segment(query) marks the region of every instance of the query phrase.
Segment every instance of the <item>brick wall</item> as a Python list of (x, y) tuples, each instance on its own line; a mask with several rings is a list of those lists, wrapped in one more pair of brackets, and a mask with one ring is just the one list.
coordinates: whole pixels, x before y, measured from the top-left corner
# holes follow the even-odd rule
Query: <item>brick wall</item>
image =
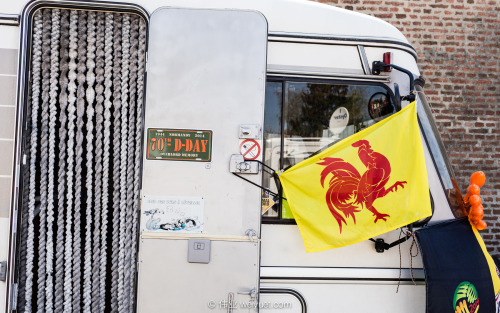
[(492, 256), (500, 257), (500, 105), (496, 102), (500, 102), (500, 0), (317, 0), (321, 2), (375, 16), (389, 22), (401, 31), (418, 52), (420, 70), (427, 80), (425, 90), (433, 110), (443, 140), (454, 168), (455, 174), (462, 191), (466, 189), (470, 175), (477, 170), (485, 171), (487, 182), (481, 189), (481, 195), (485, 209), (485, 221), (489, 224), (487, 229), (481, 233)]

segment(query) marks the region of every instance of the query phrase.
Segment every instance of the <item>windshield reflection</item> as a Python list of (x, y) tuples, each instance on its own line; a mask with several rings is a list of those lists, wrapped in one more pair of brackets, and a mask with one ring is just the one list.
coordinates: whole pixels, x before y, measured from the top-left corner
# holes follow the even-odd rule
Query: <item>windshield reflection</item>
[(455, 180), (452, 168), (450, 164), (440, 136), (433, 116), (421, 86), (417, 85), (419, 105), (417, 105), (417, 111), (421, 128), (425, 139), (428, 146), (437, 170), (452, 212), (455, 217), (462, 217), (466, 215), (461, 204), (462, 200), (460, 194), (460, 192)]

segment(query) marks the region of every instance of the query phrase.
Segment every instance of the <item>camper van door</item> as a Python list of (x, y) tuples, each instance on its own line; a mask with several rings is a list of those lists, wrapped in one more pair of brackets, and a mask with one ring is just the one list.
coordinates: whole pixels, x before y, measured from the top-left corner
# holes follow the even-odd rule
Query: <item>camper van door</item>
[[(231, 311), (245, 305), (245, 312), (258, 312), (260, 245), (260, 190), (229, 172), (230, 156), (240, 152), (242, 125), (252, 125), (256, 142), (261, 141), (264, 110), (267, 38), (267, 23), (262, 14), (252, 11), (160, 8), (151, 15), (149, 28), (143, 169), (138, 281), (138, 312), (188, 312)], [(261, 174), (240, 174), (255, 183), (261, 185)]]

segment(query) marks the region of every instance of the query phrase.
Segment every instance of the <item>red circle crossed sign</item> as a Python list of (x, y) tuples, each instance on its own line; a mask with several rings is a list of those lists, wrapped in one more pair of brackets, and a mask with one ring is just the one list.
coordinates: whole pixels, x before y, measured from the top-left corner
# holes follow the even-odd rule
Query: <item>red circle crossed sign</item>
[(240, 145), (240, 152), (246, 160), (255, 160), (260, 156), (261, 150), (260, 144), (255, 140), (251, 139), (248, 139), (243, 141)]

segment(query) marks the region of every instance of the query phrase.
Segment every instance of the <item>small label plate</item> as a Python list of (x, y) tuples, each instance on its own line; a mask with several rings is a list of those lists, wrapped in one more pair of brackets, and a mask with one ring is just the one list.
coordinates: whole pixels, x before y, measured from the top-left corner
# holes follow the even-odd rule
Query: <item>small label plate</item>
[(211, 162), (212, 134), (212, 130), (197, 130), (175, 129), (166, 129), (148, 128), (147, 144), (147, 160), (167, 160), (188, 161)]
[(202, 263), (209, 264), (210, 260), (211, 241), (206, 239), (188, 239), (188, 262), (193, 263)]

